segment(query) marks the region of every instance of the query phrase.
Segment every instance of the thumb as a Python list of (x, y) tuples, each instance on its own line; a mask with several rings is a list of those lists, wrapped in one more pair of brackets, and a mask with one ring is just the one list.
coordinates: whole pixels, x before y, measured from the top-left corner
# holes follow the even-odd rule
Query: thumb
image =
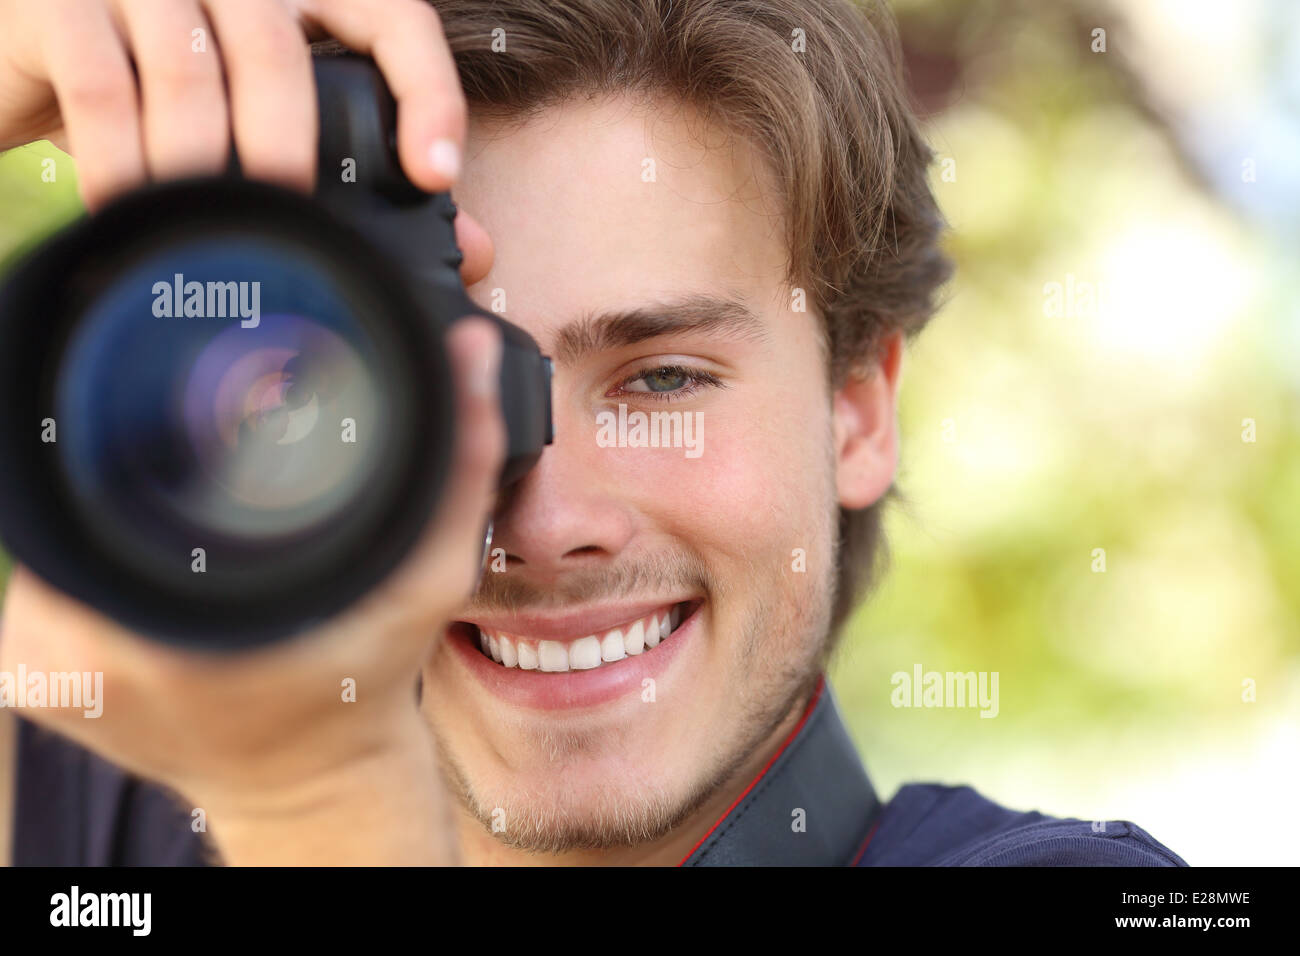
[(470, 317), (455, 323), (445, 339), (453, 377), (456, 408), (454, 449), (450, 472), (437, 512), (412, 557), (394, 584), (428, 594), (431, 585), (444, 592), (456, 602), (467, 598), (473, 589), (482, 555), (483, 534), (496, 497), (497, 484), (505, 458), (506, 431), (499, 403), (499, 380), (503, 338), (495, 324), (481, 317)]

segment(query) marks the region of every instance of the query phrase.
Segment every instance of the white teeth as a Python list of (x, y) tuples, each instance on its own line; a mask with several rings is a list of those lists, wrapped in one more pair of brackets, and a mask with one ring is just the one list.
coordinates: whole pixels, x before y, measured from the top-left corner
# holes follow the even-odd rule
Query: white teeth
[(530, 644), (520, 641), (517, 646), (518, 663), (520, 668), (524, 670), (533, 670), (538, 669), (539, 663), (536, 649)]
[(646, 648), (653, 648), (659, 643), (661, 639), (656, 617), (652, 617), (646, 622), (644, 636), (644, 644)]
[(613, 663), (642, 653), (657, 646), (679, 626), (682, 615), (679, 606), (674, 606), (622, 628), (612, 629), (602, 635), (594, 634), (569, 642), (545, 640), (535, 641), (522, 637), (478, 629), (480, 646), (484, 654), (506, 667), (553, 672), (594, 669), (606, 663)]
[(601, 659), (606, 662), (612, 662), (624, 659), (626, 654), (622, 632), (618, 629), (608, 632), (601, 642)]
[(644, 627), (642, 622), (638, 621), (627, 630), (623, 637), (625, 650), (628, 655), (638, 655), (642, 653), (645, 647), (644, 634)]
[(569, 668), (575, 670), (582, 670), (591, 669), (601, 665), (601, 640), (595, 636), (588, 636), (573, 642), (570, 646), (568, 652)]
[(550, 672), (563, 672), (569, 670), (569, 663), (568, 652), (564, 644), (553, 641), (539, 641), (538, 646), (538, 657), (541, 671)]

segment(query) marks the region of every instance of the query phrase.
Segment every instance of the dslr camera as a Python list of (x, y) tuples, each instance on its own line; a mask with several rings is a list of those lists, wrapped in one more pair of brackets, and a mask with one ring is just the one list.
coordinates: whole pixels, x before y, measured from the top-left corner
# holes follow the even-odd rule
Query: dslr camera
[(4, 272), (0, 306), (0, 539), (16, 558), (54, 586), (158, 641), (220, 650), (252, 647), (308, 629), (351, 604), (390, 573), (412, 547), (435, 512), (451, 469), (457, 421), (443, 336), (456, 319), (477, 313), (499, 325), (504, 341), (499, 394), (509, 439), (501, 485), (522, 477), (552, 439), (549, 361), (526, 332), (471, 303), (461, 282), (450, 195), (424, 193), (405, 179), (396, 154), (395, 103), (371, 61), (347, 56), (315, 60), (320, 122), (318, 187), (311, 197), (240, 177), (235, 159), (227, 175), (147, 186), (60, 231)]

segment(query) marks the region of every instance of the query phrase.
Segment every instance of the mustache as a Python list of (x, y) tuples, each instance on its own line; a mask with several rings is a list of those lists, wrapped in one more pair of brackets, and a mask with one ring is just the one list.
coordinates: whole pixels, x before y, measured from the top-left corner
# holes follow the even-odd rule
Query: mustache
[(717, 596), (722, 589), (705, 562), (690, 554), (653, 554), (623, 563), (572, 572), (555, 581), (542, 584), (529, 580), (525, 574), (484, 570), (478, 589), (464, 609), (465, 616), (494, 612), (512, 613), (555, 610), (576, 604), (612, 602), (627, 598), (642, 599), (655, 596), (680, 597), (686, 593)]

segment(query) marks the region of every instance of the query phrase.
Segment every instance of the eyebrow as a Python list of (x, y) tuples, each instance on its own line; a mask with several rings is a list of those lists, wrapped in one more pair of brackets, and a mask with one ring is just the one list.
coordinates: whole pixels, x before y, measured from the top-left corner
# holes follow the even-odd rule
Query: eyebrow
[(593, 352), (634, 345), (650, 339), (674, 334), (707, 333), (729, 339), (759, 343), (767, 341), (769, 333), (759, 317), (742, 302), (736, 299), (704, 294), (694, 294), (623, 310), (594, 313), (571, 322), (556, 333), (551, 355), (556, 364), (572, 365)]

